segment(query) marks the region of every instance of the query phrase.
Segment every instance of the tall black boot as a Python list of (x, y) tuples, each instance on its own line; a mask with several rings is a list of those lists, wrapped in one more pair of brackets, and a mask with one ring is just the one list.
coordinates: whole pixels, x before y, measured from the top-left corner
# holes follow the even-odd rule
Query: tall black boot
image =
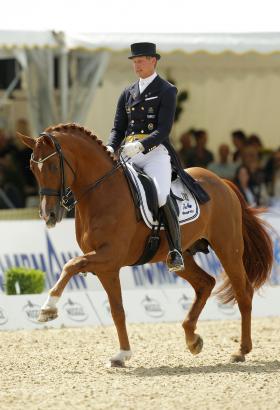
[(181, 244), (181, 237), (179, 224), (177, 215), (176, 210), (170, 196), (167, 197), (166, 204), (159, 209), (162, 211), (163, 221), (166, 232), (167, 238), (169, 245), (170, 252), (168, 253), (167, 262), (168, 269), (171, 271), (179, 271), (184, 270), (184, 263), (182, 255)]

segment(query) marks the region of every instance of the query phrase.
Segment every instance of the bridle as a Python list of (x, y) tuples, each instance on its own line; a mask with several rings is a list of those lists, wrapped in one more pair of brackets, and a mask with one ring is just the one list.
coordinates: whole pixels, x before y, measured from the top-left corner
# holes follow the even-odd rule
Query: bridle
[(76, 174), (69, 162), (63, 154), (62, 149), (59, 143), (55, 137), (51, 133), (47, 132), (42, 132), (39, 136), (48, 137), (53, 143), (56, 151), (52, 153), (43, 159), (35, 160), (32, 152), (31, 161), (37, 164), (41, 164), (43, 163), (55, 155), (59, 155), (60, 175), (60, 187), (59, 191), (49, 188), (41, 188), (40, 186), (39, 193), (40, 196), (46, 195), (47, 196), (55, 196), (59, 197), (59, 205), (65, 209), (68, 212), (75, 208), (76, 204), (81, 200), (83, 196), (94, 189), (103, 181), (108, 177), (113, 174), (116, 170), (122, 166), (122, 162), (117, 162), (110, 171), (93, 183), (88, 186), (78, 199), (75, 200), (72, 192), (70, 187), (66, 187), (65, 173), (64, 162), (68, 165), (74, 176), (74, 182), (76, 178)]

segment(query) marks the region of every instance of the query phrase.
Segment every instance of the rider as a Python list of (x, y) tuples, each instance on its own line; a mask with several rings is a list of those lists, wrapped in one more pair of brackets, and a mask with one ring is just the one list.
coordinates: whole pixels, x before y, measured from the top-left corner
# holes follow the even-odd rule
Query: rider
[(169, 134), (173, 124), (176, 105), (176, 97), (177, 91), (176, 87), (163, 79), (156, 72), (156, 66), (160, 56), (156, 51), (156, 45), (152, 43), (135, 43), (131, 45), (131, 54), (128, 58), (132, 60), (134, 70), (139, 80), (124, 90), (118, 101), (114, 123), (109, 138), (107, 149), (113, 153), (118, 149), (124, 140), (125, 144), (121, 153), (132, 159), (130, 161), (144, 170), (153, 180), (157, 190), (159, 207), (162, 211), (163, 219), (170, 250), (167, 260), (167, 264), (170, 271), (179, 271), (184, 269), (184, 263), (182, 255), (180, 229), (176, 210), (170, 197), (171, 179), (172, 172), (171, 165), (171, 159), (175, 155), (169, 141)]

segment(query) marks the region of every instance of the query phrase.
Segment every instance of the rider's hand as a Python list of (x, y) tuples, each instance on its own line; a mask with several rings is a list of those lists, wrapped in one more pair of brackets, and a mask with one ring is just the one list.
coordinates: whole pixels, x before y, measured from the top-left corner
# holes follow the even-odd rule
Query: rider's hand
[(124, 155), (131, 158), (140, 152), (144, 152), (144, 148), (140, 141), (136, 141), (134, 142), (130, 142), (124, 145), (122, 152)]
[(107, 151), (108, 151), (112, 154), (114, 154), (114, 150), (112, 146), (108, 145), (106, 147)]

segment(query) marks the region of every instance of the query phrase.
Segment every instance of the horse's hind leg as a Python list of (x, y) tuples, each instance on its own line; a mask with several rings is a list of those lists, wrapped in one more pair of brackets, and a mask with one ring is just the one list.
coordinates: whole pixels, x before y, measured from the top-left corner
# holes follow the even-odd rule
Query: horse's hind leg
[[(242, 258), (243, 250), (243, 244), (242, 240), (231, 243), (232, 244), (226, 243), (221, 239), (217, 239), (213, 242), (213, 246), (217, 255), (218, 256), (229, 279), (227, 288), (233, 295), (232, 299), (236, 298), (241, 315), (241, 341), (239, 350), (233, 354), (231, 360), (235, 362), (245, 361), (245, 355), (249, 353), (252, 349), (251, 330), (251, 316), (253, 292), (252, 286), (248, 279), (244, 266)], [(217, 240), (221, 241), (217, 245)]]
[(187, 345), (192, 354), (196, 355), (202, 350), (203, 344), (203, 340), (199, 335), (195, 333), (196, 325), (200, 314), (215, 284), (215, 279), (197, 265), (192, 256), (191, 256), (185, 251), (184, 256), (185, 270), (180, 272), (175, 272), (181, 277), (189, 282), (195, 290), (195, 299), (182, 325), (184, 329)]

